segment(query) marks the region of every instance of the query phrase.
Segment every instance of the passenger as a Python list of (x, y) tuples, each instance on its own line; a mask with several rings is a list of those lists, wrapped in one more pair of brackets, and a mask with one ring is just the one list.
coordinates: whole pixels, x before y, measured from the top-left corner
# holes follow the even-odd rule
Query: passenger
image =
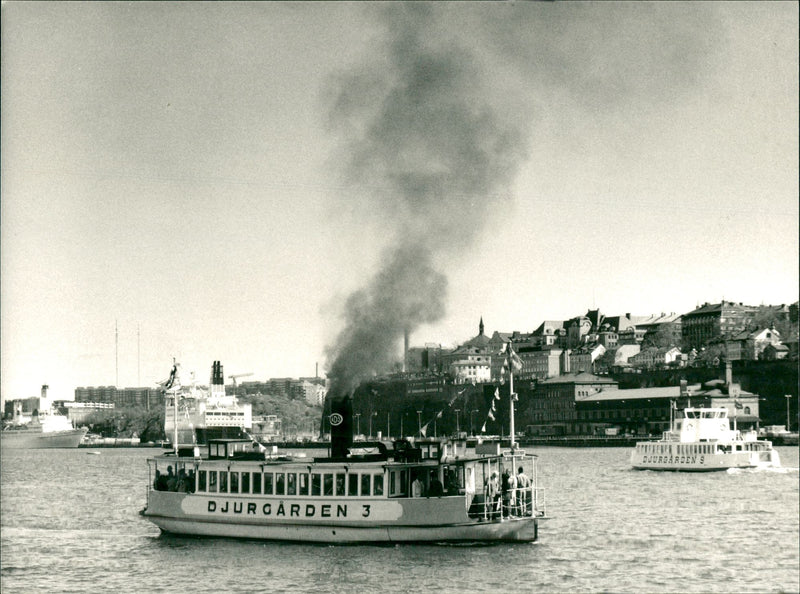
[(532, 494), (530, 489), (531, 485), (531, 479), (524, 473), (524, 469), (521, 465), (518, 469), (517, 481), (519, 492), (519, 506), (522, 514), (526, 515), (530, 512), (531, 508)]
[(430, 475), (430, 484), (428, 493), (428, 497), (441, 497), (444, 493), (443, 486), (441, 482), (438, 478), (435, 471), (432, 471)]
[(189, 480), (184, 469), (180, 469), (179, 472), (177, 486), (176, 490), (179, 492), (188, 493), (189, 491)]
[(517, 479), (515, 475), (509, 471), (507, 471), (509, 475), (508, 478), (508, 495), (509, 493), (506, 515), (516, 515), (517, 509)]
[(425, 488), (424, 483), (421, 478), (421, 475), (418, 474), (412, 484), (412, 497), (418, 498), (425, 496)]
[(166, 491), (168, 487), (167, 486), (167, 476), (163, 474), (157, 470), (155, 475), (157, 476), (156, 481), (157, 481), (155, 486), (156, 490), (162, 491)]
[(491, 517), (495, 517), (498, 510), (498, 506), (500, 503), (500, 491), (498, 483), (497, 472), (493, 472), (486, 485), (487, 507)]
[(168, 466), (168, 474), (166, 484), (167, 486), (167, 490), (172, 491), (177, 491), (178, 478), (173, 472), (172, 466)]
[(507, 467), (503, 472), (501, 481), (502, 507), (503, 517), (507, 516), (509, 512), (509, 506), (510, 492), (509, 479), (510, 473)]
[(457, 474), (455, 469), (451, 469), (448, 474), (447, 481), (447, 495), (457, 495), (459, 492), (459, 487)]

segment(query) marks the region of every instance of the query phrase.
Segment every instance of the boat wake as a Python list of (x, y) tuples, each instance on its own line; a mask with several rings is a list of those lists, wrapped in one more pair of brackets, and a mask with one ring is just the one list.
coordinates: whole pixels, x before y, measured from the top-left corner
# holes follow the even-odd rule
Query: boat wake
[(766, 472), (769, 473), (786, 474), (790, 472), (798, 472), (799, 468), (774, 467), (768, 466), (756, 466), (758, 467), (744, 468), (730, 468), (725, 471), (729, 474), (745, 474)]

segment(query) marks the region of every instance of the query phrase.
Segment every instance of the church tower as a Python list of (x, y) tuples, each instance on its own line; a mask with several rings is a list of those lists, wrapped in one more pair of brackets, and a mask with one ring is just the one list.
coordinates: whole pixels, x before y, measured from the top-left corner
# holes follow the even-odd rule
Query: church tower
[(481, 316), (479, 324), (479, 336), (484, 334), (484, 323), (482, 317), (483, 316)]

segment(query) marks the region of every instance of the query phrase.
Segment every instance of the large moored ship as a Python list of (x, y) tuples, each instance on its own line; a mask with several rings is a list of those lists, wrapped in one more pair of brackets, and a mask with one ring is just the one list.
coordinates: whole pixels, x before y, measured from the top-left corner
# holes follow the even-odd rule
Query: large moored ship
[[(165, 408), (165, 434), (171, 449), (175, 447), (174, 441), (177, 435), (177, 444), (184, 447), (207, 444), (211, 439), (246, 439), (252, 426), (252, 408), (250, 404), (240, 404), (235, 396), (226, 394), (225, 389), (222, 363), (213, 361), (209, 388), (198, 387), (193, 380), (182, 384), (179, 366), (175, 365), (169, 379), (165, 384), (166, 389)], [(177, 398), (178, 406), (174, 406)]]
[(2, 448), (15, 449), (77, 448), (89, 429), (84, 427), (76, 429), (69, 418), (60, 414), (52, 408), (52, 404), (47, 395), (48, 385), (42, 385), (38, 409), (29, 417), (23, 416), (22, 405), (18, 400), (14, 402), (14, 417), (12, 422), (5, 426), (0, 434), (0, 442)]

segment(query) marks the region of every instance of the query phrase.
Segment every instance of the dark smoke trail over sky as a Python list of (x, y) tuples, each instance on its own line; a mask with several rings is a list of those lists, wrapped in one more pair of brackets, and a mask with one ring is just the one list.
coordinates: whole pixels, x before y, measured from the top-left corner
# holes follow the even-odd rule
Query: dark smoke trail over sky
[(720, 41), (714, 28), (701, 30), (689, 14), (680, 19), (660, 7), (571, 3), (566, 5), (522, 6), (392, 3), (377, 9), (383, 32), (368, 60), (335, 77), (330, 95), (330, 128), (341, 142), (335, 160), (350, 194), (351, 208), (379, 220), (387, 243), (381, 258), (382, 267), (367, 285), (350, 296), (346, 304), (344, 326), (328, 353), (332, 395), (347, 394), (364, 378), (386, 369), (397, 356), (402, 333), (441, 319), (445, 314), (447, 280), (443, 268), (453, 266), (501, 215), (510, 212), (511, 185), (528, 152), (534, 126), (547, 115), (547, 101), (565, 100), (584, 116), (602, 110), (605, 115), (617, 115), (624, 126), (629, 113), (645, 113), (650, 107), (678, 101), (685, 90), (699, 84), (704, 66), (714, 57), (708, 46)]
[(345, 138), (342, 154), (347, 155), (342, 168), (347, 182), (368, 194), (367, 208), (380, 214), (392, 241), (381, 257), (382, 267), (368, 286), (347, 299), (345, 326), (330, 352), (333, 362), (329, 367), (333, 394), (350, 392), (362, 377), (387, 369), (397, 354), (398, 342), (404, 331), (439, 320), (445, 313), (447, 280), (436, 258), (453, 248), (469, 246), (482, 231), (492, 209), (508, 192), (508, 186), (525, 153), (525, 137), (515, 125), (503, 119), (488, 99), (485, 77), (471, 49), (454, 43), (443, 43), (427, 28), (436, 15), (426, 6), (400, 6), (391, 7), (383, 13), (387, 20), (385, 53), (370, 64), (341, 76), (331, 114), (333, 127)]

